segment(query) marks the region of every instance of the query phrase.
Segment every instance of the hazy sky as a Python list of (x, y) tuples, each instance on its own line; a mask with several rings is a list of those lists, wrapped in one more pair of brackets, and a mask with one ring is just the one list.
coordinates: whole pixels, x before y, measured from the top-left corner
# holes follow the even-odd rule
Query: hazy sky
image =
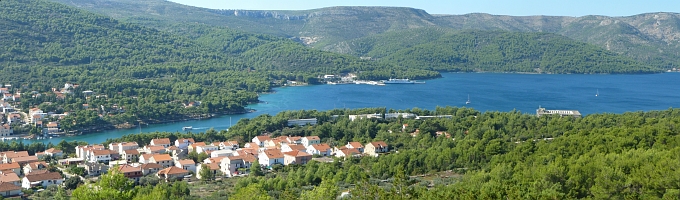
[(625, 16), (651, 12), (680, 12), (680, 0), (169, 0), (178, 3), (194, 6), (218, 9), (274, 10), (303, 10), (335, 6), (385, 6), (408, 7), (423, 9), (432, 14), (464, 14), (477, 12), (504, 15), (524, 16), (531, 15), (579, 16), (590, 15)]

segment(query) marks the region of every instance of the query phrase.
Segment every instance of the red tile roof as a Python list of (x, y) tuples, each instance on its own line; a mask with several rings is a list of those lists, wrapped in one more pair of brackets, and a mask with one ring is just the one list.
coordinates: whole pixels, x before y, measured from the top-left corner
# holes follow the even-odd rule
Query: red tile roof
[(173, 159), (169, 156), (171, 155), (165, 154), (156, 154), (151, 157), (155, 160), (154, 161), (158, 162), (163, 161), (170, 161)]
[(92, 150), (92, 154), (94, 154), (96, 156), (106, 155), (110, 155), (112, 153), (108, 150)]
[(8, 151), (4, 152), (1, 152), (0, 155), (2, 155), (8, 158), (26, 157), (29, 156), (28, 152), (26, 151), (21, 151), (17, 152), (13, 151)]
[(321, 144), (317, 144), (309, 145), (313, 148), (319, 151), (327, 151), (332, 148), (327, 144), (323, 143)]
[(371, 142), (371, 144), (375, 147), (387, 147), (388, 145), (383, 141), (377, 141), (375, 142)]
[(283, 158), (283, 155), (280, 150), (276, 149), (267, 149), (269, 150), (264, 150), (263, 153), (269, 158)]
[(304, 138), (308, 138), (306, 139), (311, 141), (312, 140), (319, 140), (321, 139), (317, 136), (308, 136)]
[(142, 170), (143, 169), (160, 169), (164, 167), (156, 163), (146, 163), (148, 164), (143, 164), (140, 166)]
[(183, 159), (185, 160), (179, 160), (178, 162), (182, 165), (195, 165), (195, 162), (193, 160), (187, 159)]
[(123, 151), (125, 152), (125, 154), (137, 155), (141, 154), (135, 149), (131, 149)]
[(51, 173), (38, 174), (30, 175), (26, 175), (25, 178), (26, 178), (31, 182), (47, 180), (52, 180), (63, 179), (60, 173), (56, 172), (49, 172)]
[(0, 182), (14, 182), (21, 181), (17, 174), (12, 172), (13, 173), (8, 173), (0, 174)]
[(154, 145), (171, 144), (170, 140), (168, 139), (170, 138), (160, 138), (158, 139), (153, 139), (152, 142)]
[(19, 192), (22, 188), (11, 183), (5, 182), (1, 183), (0, 184), (0, 192), (6, 192), (19, 190)]
[(50, 153), (54, 154), (57, 153), (61, 153), (64, 151), (53, 148), (50, 148), (50, 149), (45, 150), (45, 153)]
[(125, 164), (127, 165), (122, 165), (118, 168), (121, 172), (125, 173), (134, 172), (141, 172), (141, 168), (139, 167), (134, 167), (130, 165), (129, 165)]
[(180, 143), (185, 141), (183, 140), (186, 140), (191, 143), (195, 143), (194, 139), (192, 138), (181, 138), (179, 139), (176, 140), (180, 142)]
[(17, 163), (8, 163), (6, 164), (0, 164), (0, 171), (2, 171), (10, 169), (19, 169), (21, 168), (19, 164)]
[(359, 142), (349, 142), (349, 145), (353, 147), (354, 148), (363, 148), (363, 145)]
[(291, 150), (303, 151), (307, 149), (306, 148), (304, 145), (298, 144), (300, 145), (294, 145), (290, 144), (287, 146), (289, 146)]
[(172, 166), (170, 167), (169, 167), (159, 171), (158, 174), (171, 175), (182, 174), (189, 173), (189, 171), (185, 170), (184, 169), (173, 166)]
[(284, 152), (283, 154), (290, 156), (297, 157), (311, 156), (312, 155), (301, 151), (291, 151), (289, 152)]

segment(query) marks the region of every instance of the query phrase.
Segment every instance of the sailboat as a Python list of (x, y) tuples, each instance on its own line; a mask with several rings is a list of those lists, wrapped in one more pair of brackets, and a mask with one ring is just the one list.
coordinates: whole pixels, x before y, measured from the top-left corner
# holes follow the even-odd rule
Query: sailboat
[(468, 101), (467, 99), (466, 104), (470, 104), (471, 103), (470, 98), (468, 93)]
[(597, 96), (595, 97), (599, 96), (599, 89), (598, 89), (595, 96)]

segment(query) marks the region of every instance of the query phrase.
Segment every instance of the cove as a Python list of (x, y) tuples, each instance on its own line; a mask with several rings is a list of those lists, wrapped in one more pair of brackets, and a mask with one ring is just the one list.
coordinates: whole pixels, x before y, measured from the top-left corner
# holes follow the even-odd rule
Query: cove
[[(584, 115), (596, 113), (620, 113), (632, 111), (664, 110), (673, 107), (680, 107), (680, 90), (677, 85), (680, 78), (680, 73), (670, 73), (639, 75), (593, 75), (571, 74), (521, 74), (499, 73), (444, 73), (440, 79), (427, 80), (425, 84), (389, 84), (384, 86), (366, 85), (322, 85), (276, 88), (275, 93), (260, 95), (260, 100), (266, 102), (248, 106), (257, 111), (252, 113), (222, 116), (209, 119), (188, 121), (165, 124), (144, 125), (140, 128), (112, 130), (76, 136), (38, 140), (21, 140), (25, 143), (40, 142), (51, 142), (55, 144), (63, 139), (69, 141), (77, 140), (92, 143), (100, 143), (109, 138), (116, 138), (126, 134), (161, 131), (173, 132), (182, 131), (182, 127), (193, 126), (193, 132), (201, 132), (211, 128), (218, 130), (225, 130), (242, 118), (251, 118), (264, 114), (274, 115), (283, 110), (328, 110), (336, 108), (350, 108), (384, 107), (388, 109), (410, 109), (416, 107), (426, 109), (433, 109), (438, 106), (471, 107), (480, 111), (507, 111), (518, 110), (525, 113), (533, 113), (540, 106), (550, 109), (559, 109), (578, 110)], [(469, 94), (471, 103), (466, 105)]]

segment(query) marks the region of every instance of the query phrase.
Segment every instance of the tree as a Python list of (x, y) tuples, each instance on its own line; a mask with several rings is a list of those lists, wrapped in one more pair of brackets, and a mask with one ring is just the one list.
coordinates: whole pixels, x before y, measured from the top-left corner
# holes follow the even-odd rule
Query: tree
[(71, 189), (76, 189), (79, 185), (83, 184), (83, 182), (81, 178), (76, 176), (72, 176), (64, 181), (64, 186), (67, 188), (65, 189), (73, 190)]
[(57, 191), (54, 196), (54, 199), (57, 200), (67, 200), (68, 198), (68, 197), (64, 188), (63, 187), (59, 187)]
[(132, 199), (135, 195), (136, 191), (134, 188), (134, 184), (131, 180), (124, 176), (124, 174), (117, 169), (112, 167), (107, 174), (102, 175), (97, 183), (91, 184), (85, 184), (80, 186), (72, 192), (72, 196), (74, 199), (93, 200), (109, 200), (107, 199), (123, 200)]
[(262, 169), (259, 163), (258, 159), (254, 159), (256, 160), (252, 163), (252, 165), (250, 169), (250, 175), (253, 176), (262, 176), (263, 174)]
[(229, 199), (241, 199), (260, 200), (270, 200), (274, 199), (267, 195), (266, 191), (264, 190), (260, 184), (251, 184), (247, 186), (242, 188), (237, 189), (235, 193), (231, 195)]
[(332, 200), (336, 199), (338, 191), (340, 190), (338, 188), (332, 180), (333, 179), (323, 179), (320, 185), (316, 186), (313, 190), (309, 191), (304, 191), (301, 195), (300, 199), (307, 199), (328, 200)]
[(202, 164), (200, 170), (199, 174), (201, 178), (201, 180), (205, 182), (210, 181), (215, 179), (215, 175), (207, 164)]

